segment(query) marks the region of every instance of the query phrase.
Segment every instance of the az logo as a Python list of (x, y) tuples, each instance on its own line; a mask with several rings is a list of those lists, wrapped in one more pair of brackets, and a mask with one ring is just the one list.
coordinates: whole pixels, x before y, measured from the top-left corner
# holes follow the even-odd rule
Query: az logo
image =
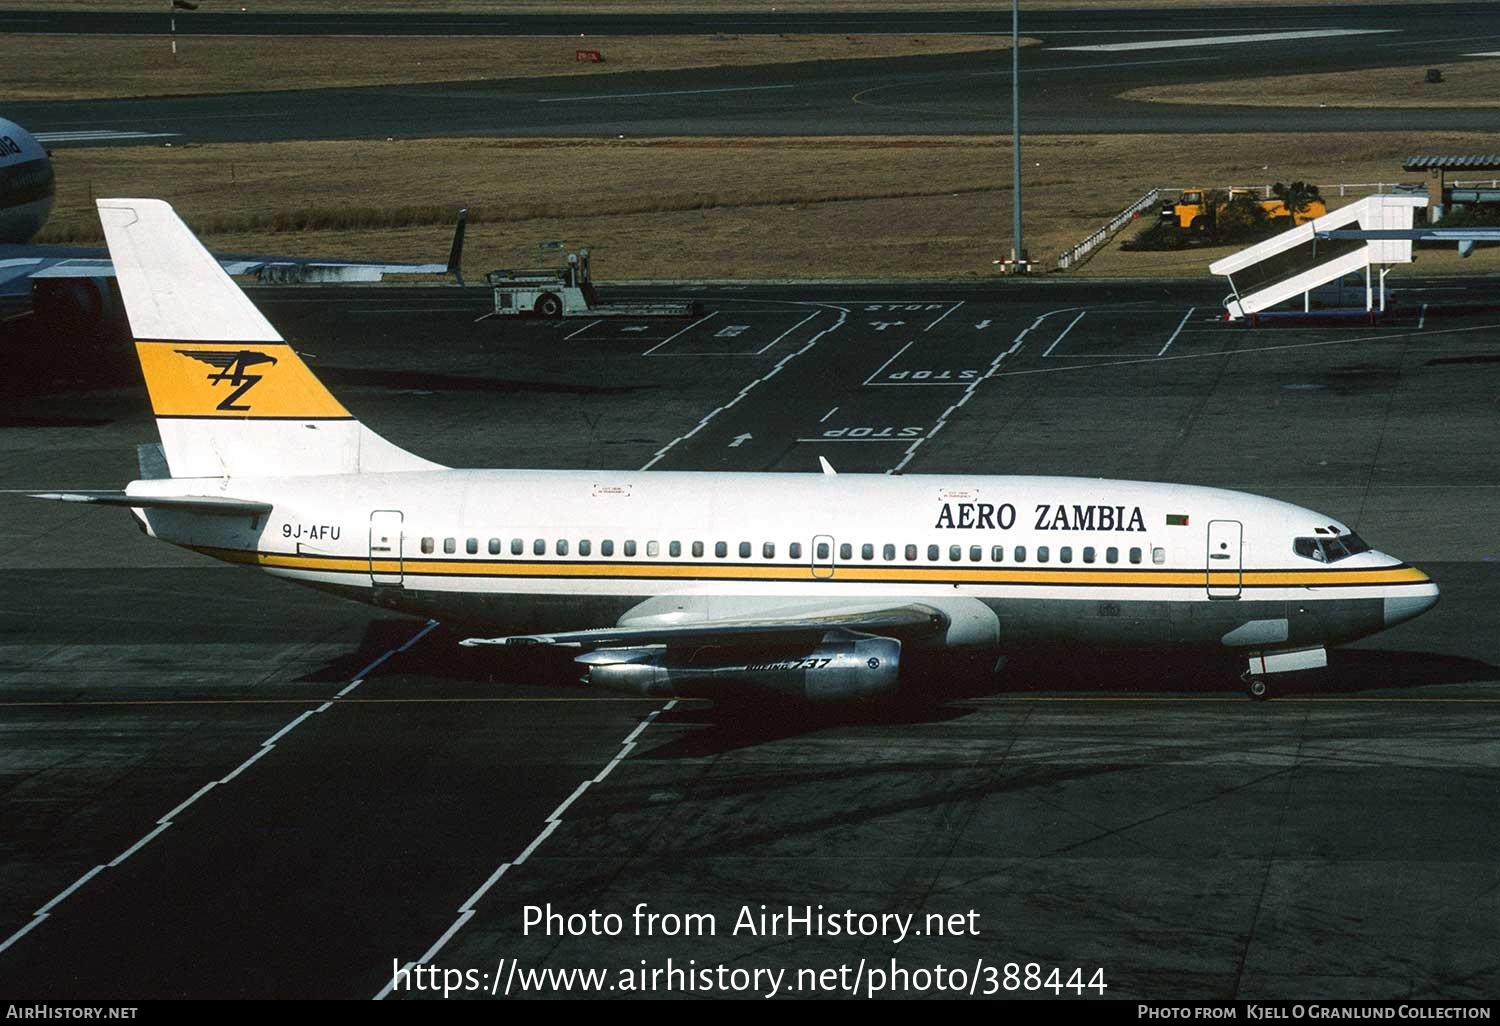
[(264, 374), (247, 374), (247, 368), (264, 363), (277, 364), (276, 358), (261, 352), (245, 350), (226, 351), (175, 350), (180, 354), (209, 365), (216, 370), (207, 376), (207, 380), (215, 386), (221, 382), (227, 382), (233, 389), (217, 406), (217, 410), (232, 411), (250, 411), (250, 405), (236, 405), (235, 401), (245, 394), (264, 378)]

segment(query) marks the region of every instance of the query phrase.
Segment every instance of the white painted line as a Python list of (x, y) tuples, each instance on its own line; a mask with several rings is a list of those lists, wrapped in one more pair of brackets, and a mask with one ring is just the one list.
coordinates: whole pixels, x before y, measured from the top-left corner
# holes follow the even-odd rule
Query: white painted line
[(325, 702), (314, 710), (315, 713), (322, 713), (333, 707), (333, 701), (330, 700)]
[(885, 443), (898, 442), (908, 442), (909, 438), (890, 437), (886, 438), (864, 437), (856, 438), (800, 437), (793, 440), (797, 442), (825, 443), (856, 443), (881, 442)]
[(218, 781), (211, 781), (202, 787), (191, 796), (158, 820), (158, 824), (169, 825), (176, 815), (218, 784)]
[(676, 338), (711, 319), (717, 315), (719, 311), (716, 310), (708, 314), (694, 323), (690, 324), (664, 339), (656, 345), (644, 352), (642, 356), (649, 356), (657, 350), (665, 346)]
[[(1112, 69), (1130, 67), (1150, 66), (1172, 64), (1217, 62), (1221, 58), (1213, 57), (1194, 57), (1189, 58), (1161, 59), (1157, 60), (1108, 62), (1079, 65), (1024, 69), (1021, 74), (1026, 75), (1101, 69), (1105, 68)], [(987, 77), (1010, 76), (1011, 72), (1008, 70), (988, 72), (969, 72), (970, 77)]]
[(602, 323), (602, 319), (596, 319), (591, 321), (565, 336), (565, 340), (571, 340), (576, 336), (585, 332), (596, 325)]
[(276, 741), (277, 741), (305, 720), (312, 715), (312, 710), (307, 710), (286, 725), (270, 738), (262, 743), (262, 747), (267, 748), (273, 747)]
[(926, 327), (923, 332), (929, 331), (939, 323), (963, 305), (965, 301), (960, 301), (951, 307), (935, 320)]
[(273, 749), (270, 747), (260, 747), (253, 755), (243, 762), (234, 770), (229, 774), (220, 780), (219, 783), (226, 784), (232, 781), (251, 765), (263, 756), (269, 753)]
[(600, 94), (588, 96), (574, 96), (538, 99), (537, 103), (564, 103), (605, 100), (644, 98), (652, 97), (709, 94), (736, 92), (784, 90), (796, 88), (794, 84), (783, 85), (731, 87), (685, 90), (630, 93)]
[(34, 138), (44, 143), (85, 142), (179, 137), (181, 133), (165, 132), (120, 131), (101, 129), (43, 133), (33, 133)]
[(473, 907), (504, 874), (512, 867), (512, 863), (507, 862), (502, 864), (460, 907), (459, 912), (473, 912)]
[(438, 620), (429, 620), (424, 628), (411, 637), (401, 645), (395, 649), (395, 653), (404, 653), (434, 629), (440, 625)]
[[(48, 911), (81, 887), (104, 869), (117, 867), (169, 827), (174, 817), (216, 786), (233, 780), (258, 760), (273, 750), (275, 741), (313, 714), (314, 710), (307, 710), (258, 747), (253, 754), (227, 775), (219, 780), (209, 782), (157, 821), (156, 827), (107, 864), (97, 866), (44, 905), (27, 925), (13, 934), (0, 945), (1, 953), (48, 916)], [(395, 653), (406, 649), (439, 625), (438, 621), (429, 620), (423, 628), (400, 646), (387, 652), (376, 660), (339, 693), (340, 698), (364, 681), (365, 674)], [(325, 702), (319, 710), (326, 709), (331, 703)]]
[[(593, 778), (584, 780), (566, 800), (549, 816), (545, 826), (517, 858), (502, 865), (486, 879), (460, 907), (458, 918), (416, 963), (406, 963), (406, 968), (419, 963), (430, 964), (457, 932), (476, 914), (473, 907), (511, 868), (520, 866), (539, 848), (561, 823), (561, 815), (589, 786), (602, 780), (630, 753), (641, 733), (657, 720), (660, 715), (673, 709), (678, 703), (674, 698), (649, 714), (637, 725), (622, 743), (620, 752)], [(394, 977), (372, 999), (378, 1001), (388, 996), (394, 985)]]
[(1428, 307), (1428, 304), (1423, 303), (1420, 310), (1419, 322), (1417, 326), (1417, 330), (1423, 330), (1425, 323), (1425, 318)]
[(835, 414), (840, 407), (839, 406), (835, 406), (828, 411), (820, 420), (819, 423), (824, 423)]
[(338, 692), (335, 697), (341, 698), (351, 692), (363, 683), (363, 677), (355, 679), (349, 684)]
[(474, 915), (473, 911), (462, 912), (450, 927), (418, 961), (421, 965), (431, 963), (438, 952)]
[(1196, 309), (1196, 307), (1192, 307), (1187, 312), (1175, 330), (1162, 348), (1157, 354), (1159, 356), (1165, 355), (1169, 348), (1173, 344)]
[(863, 383), (865, 385), (871, 385), (876, 377), (898, 358), (908, 349), (916, 343), (914, 339), (900, 349), (872, 373)]
[(1325, 39), (1334, 37), (1383, 34), (1399, 31), (1394, 29), (1311, 29), (1223, 36), (1207, 36), (1182, 39), (1165, 39), (1075, 46), (1055, 47), (1048, 49), (1075, 52), (1117, 52), (1205, 46), (1237, 45), (1250, 43), (1305, 39)]
[(1056, 338), (1053, 342), (1043, 354), (1043, 358), (1050, 357), (1050, 355), (1077, 323), (1083, 319), (1087, 312), (1086, 310), (1079, 313)]
[[(991, 363), (985, 374), (969, 384), (960, 400), (948, 409), (928, 433), (914, 441), (897, 464), (886, 471), (887, 475), (899, 473), (906, 467), (923, 444), (937, 433), (946, 424), (947, 418), (968, 402), (982, 383), (995, 375), (1003, 361), (1021, 349), (1024, 345), (1027, 336), (1047, 318), (1056, 313), (1061, 313), (1076, 308), (1062, 308), (1042, 314), (1016, 336), (1010, 348), (998, 354)], [(1069, 326), (1069, 330), (1083, 316), (1081, 312)]]
[(130, 857), (171, 825), (170, 823), (161, 823), (153, 830), (138, 840), (129, 848), (106, 865), (110, 868), (114, 868)]
[(27, 924), (7, 938), (5, 942), (0, 943), (0, 953), (2, 953), (27, 933), (45, 920), (48, 916), (39, 914), (33, 917)]
[(663, 458), (672, 448), (695, 435), (720, 413), (736, 405), (758, 385), (776, 376), (787, 365), (799, 356), (813, 348), (823, 337), (842, 326), (850, 315), (847, 309), (835, 308), (841, 310), (838, 320), (832, 325), (815, 335), (799, 349), (782, 358), (765, 374), (746, 385), (734, 398), (707, 414), (694, 428), (670, 442), (655, 454), (641, 469), (648, 470)]
[[(34, 915), (44, 917), (58, 904), (106, 867), (102, 864), (96, 866), (77, 880), (70, 886), (39, 909)], [(0, 950), (4, 950), (4, 946), (0, 946)]]
[(769, 344), (761, 349), (756, 351), (754, 355), (761, 355), (773, 348), (789, 335), (817, 316), (817, 311), (815, 311), (788, 329)]
[(372, 1000), (379, 1001), (387, 997), (394, 987), (397, 978), (403, 973), (409, 972), (417, 963), (415, 962), (406, 962), (397, 973), (393, 973), (391, 977), (383, 988)]
[(561, 820), (549, 820), (542, 831), (523, 851), (517, 858), (513, 860), (513, 865), (518, 866), (522, 865), (530, 856), (557, 828), (561, 824)]
[(578, 785), (574, 792), (555, 809), (547, 818), (548, 822), (559, 821), (563, 814), (588, 788), (592, 783), (592, 779), (586, 779)]

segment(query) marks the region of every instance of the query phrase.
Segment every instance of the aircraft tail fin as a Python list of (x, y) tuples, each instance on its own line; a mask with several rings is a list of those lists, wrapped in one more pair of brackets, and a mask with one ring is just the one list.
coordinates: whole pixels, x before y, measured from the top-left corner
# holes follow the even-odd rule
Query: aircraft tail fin
[(166, 464), (172, 477), (291, 476), (437, 469), (437, 465), (401, 450), (364, 427), (328, 391), (165, 201), (146, 199), (100, 199), (97, 205), (162, 441)]

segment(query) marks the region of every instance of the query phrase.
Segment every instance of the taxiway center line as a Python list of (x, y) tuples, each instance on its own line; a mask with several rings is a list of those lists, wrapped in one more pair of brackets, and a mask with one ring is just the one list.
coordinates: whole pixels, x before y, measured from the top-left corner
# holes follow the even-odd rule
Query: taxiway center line
[(1196, 309), (1196, 307), (1191, 307), (1185, 315), (1182, 320), (1157, 355), (1158, 356), (1164, 355), (1175, 341)]
[[(4, 951), (48, 917), (52, 909), (83, 886), (103, 869), (116, 867), (132, 856), (172, 825), (174, 818), (219, 784), (228, 783), (275, 747), (275, 743), (313, 714), (314, 710), (306, 710), (262, 743), (253, 754), (223, 778), (207, 783), (157, 821), (155, 827), (106, 864), (97, 866), (39, 908), (25, 925), (0, 943), (0, 952)], [(438, 625), (438, 621), (430, 620), (425, 626), (400, 646), (392, 648), (370, 663), (336, 698), (341, 697), (362, 682), (369, 672), (398, 652), (404, 651)]]
[(384, 1000), (392, 991), (400, 974), (409, 970), (413, 965), (430, 963), (447, 944), (476, 913), (474, 906), (511, 868), (520, 866), (551, 836), (562, 823), (562, 814), (591, 786), (601, 780), (635, 747), (636, 739), (655, 722), (660, 715), (674, 708), (679, 700), (672, 699), (646, 716), (621, 743), (620, 750), (598, 775), (583, 780), (573, 792), (548, 815), (544, 826), (516, 858), (501, 864), (460, 907), (456, 919), (429, 949), (417, 961), (405, 963), (372, 999), (376, 1001)]
[(749, 383), (731, 400), (716, 408), (699, 421), (697, 425), (684, 434), (677, 437), (656, 453), (641, 469), (648, 470), (663, 458), (672, 448), (695, 435), (720, 413), (732, 407), (744, 399), (746, 395), (758, 385), (777, 375), (787, 364), (812, 348), (826, 335), (842, 326), (846, 322), (849, 313), (847, 309), (837, 308), (841, 311), (835, 323), (812, 337), (804, 346), (782, 358), (765, 374)]

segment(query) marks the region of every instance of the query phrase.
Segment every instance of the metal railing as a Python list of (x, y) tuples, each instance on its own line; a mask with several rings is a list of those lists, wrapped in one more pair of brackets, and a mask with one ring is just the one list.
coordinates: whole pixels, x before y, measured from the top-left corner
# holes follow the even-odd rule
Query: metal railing
[(1155, 206), (1159, 201), (1162, 189), (1154, 188), (1123, 210), (1107, 223), (1078, 244), (1063, 252), (1057, 259), (1056, 267), (1062, 271), (1075, 266), (1084, 260), (1090, 253), (1104, 243), (1127, 224), (1134, 220), (1141, 211)]

